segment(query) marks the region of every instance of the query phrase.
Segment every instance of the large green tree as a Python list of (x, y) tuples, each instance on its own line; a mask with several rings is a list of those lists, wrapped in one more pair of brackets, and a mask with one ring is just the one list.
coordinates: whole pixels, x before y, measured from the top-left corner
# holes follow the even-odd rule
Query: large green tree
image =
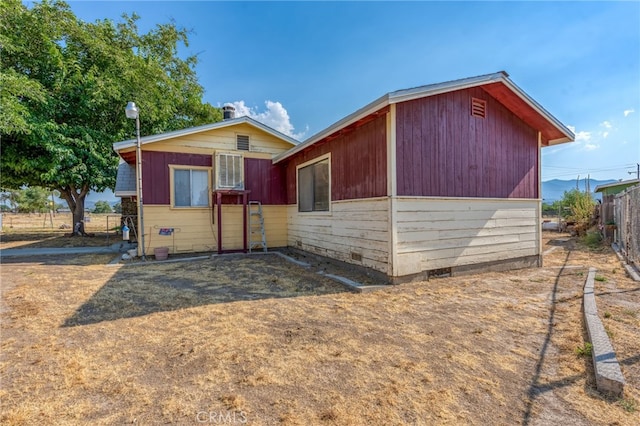
[(138, 16), (123, 15), (122, 21), (101, 20), (91, 23), (81, 21), (72, 12), (66, 3), (59, 1), (35, 3), (30, 9), (19, 0), (3, 0), (0, 4), (0, 126), (2, 144), (0, 188), (19, 188), (24, 185), (45, 187), (58, 190), (73, 213), (75, 223), (83, 219), (85, 196), (92, 190), (98, 192), (114, 187), (118, 160), (112, 149), (112, 142), (135, 137), (135, 125), (123, 114), (127, 101), (135, 101), (141, 111), (141, 132), (143, 136), (221, 120), (220, 110), (202, 101), (203, 89), (197, 81), (195, 56), (181, 57), (178, 50), (182, 46), (188, 46), (188, 32), (172, 23), (160, 24), (147, 33), (141, 34), (137, 27)]
[(102, 214), (107, 213), (111, 213), (112, 209), (108, 202), (103, 200), (101, 200), (96, 202), (93, 211), (92, 209), (92, 213)]

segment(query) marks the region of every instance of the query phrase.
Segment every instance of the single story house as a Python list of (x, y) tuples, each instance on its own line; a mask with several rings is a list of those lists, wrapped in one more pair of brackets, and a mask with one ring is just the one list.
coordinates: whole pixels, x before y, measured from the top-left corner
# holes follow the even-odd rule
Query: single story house
[[(222, 214), (223, 249), (244, 249), (241, 236), (247, 230), (230, 198), (221, 204), (213, 202), (230, 157), (241, 170), (236, 191), (249, 191), (247, 199), (265, 204), (265, 228), (269, 247), (288, 246), (380, 271), (393, 282), (443, 273), (457, 274), (472, 270), (535, 266), (541, 264), (541, 148), (575, 140), (572, 132), (512, 82), (505, 72), (496, 73), (388, 93), (301, 143), (297, 142), (246, 117), (230, 119), (212, 125), (142, 138), (145, 235), (149, 235), (148, 246), (167, 245), (177, 251), (215, 248), (217, 208)], [(195, 197), (197, 203), (183, 206), (177, 182), (183, 182), (182, 170), (191, 170), (190, 180), (212, 196)], [(135, 140), (113, 144), (124, 162), (135, 166)], [(168, 238), (157, 237), (156, 228), (177, 227), (172, 246)], [(224, 155), (226, 164), (220, 162), (219, 155)]]

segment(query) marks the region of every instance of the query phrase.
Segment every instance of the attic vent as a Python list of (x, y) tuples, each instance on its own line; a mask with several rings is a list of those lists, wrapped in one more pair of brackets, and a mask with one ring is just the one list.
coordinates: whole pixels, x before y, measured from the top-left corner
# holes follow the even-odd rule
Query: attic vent
[(249, 136), (245, 135), (237, 135), (237, 142), (236, 149), (239, 150), (249, 151)]
[(479, 99), (475, 98), (471, 98), (471, 115), (475, 117), (484, 118), (486, 117), (486, 101), (484, 100)]

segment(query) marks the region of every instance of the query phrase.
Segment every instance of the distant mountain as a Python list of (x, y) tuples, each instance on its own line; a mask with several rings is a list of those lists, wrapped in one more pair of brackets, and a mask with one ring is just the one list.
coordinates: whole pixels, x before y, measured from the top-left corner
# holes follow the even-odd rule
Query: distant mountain
[[(576, 188), (576, 180), (564, 180), (555, 179), (542, 182), (542, 195), (545, 203), (550, 203), (562, 199), (565, 191), (569, 191)], [(604, 180), (589, 179), (589, 184), (590, 190), (594, 196), (595, 199), (601, 199), (601, 193), (596, 194), (593, 192), (596, 186), (616, 182), (616, 179)], [(586, 179), (581, 179), (579, 182), (578, 187), (581, 191), (585, 191)]]

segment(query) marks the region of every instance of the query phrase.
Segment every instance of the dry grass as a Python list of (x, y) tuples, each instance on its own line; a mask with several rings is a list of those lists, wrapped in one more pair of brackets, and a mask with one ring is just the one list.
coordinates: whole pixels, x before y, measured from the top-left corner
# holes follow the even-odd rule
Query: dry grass
[[(17, 248), (79, 247), (92, 246), (104, 246), (112, 243), (119, 242), (120, 237), (116, 235), (115, 228), (120, 226), (119, 214), (88, 214), (90, 221), (85, 224), (85, 231), (94, 235), (90, 237), (75, 237), (71, 238), (64, 236), (72, 233), (72, 213), (57, 214), (51, 219), (48, 214), (25, 214), (3, 213), (2, 233), (0, 237), (0, 249)], [(63, 225), (70, 227), (65, 229), (59, 229)]]
[[(442, 279), (398, 286), (366, 295), (342, 292), (325, 278), (270, 256), (142, 266), (85, 266), (22, 264), (2, 265), (2, 352), (0, 360), (2, 424), (74, 423), (117, 424), (197, 423), (201, 419), (246, 420), (251, 424), (551, 424), (636, 424), (638, 417), (623, 406), (596, 393), (589, 361), (575, 355), (575, 348), (584, 344), (580, 294), (587, 270), (550, 268)], [(611, 255), (603, 251), (594, 255), (568, 244), (550, 254), (547, 265), (595, 263), (610, 285), (614, 280), (605, 270)], [(637, 330), (631, 312), (615, 311), (611, 320), (619, 316)], [(638, 388), (629, 387), (625, 401), (640, 401)], [(637, 344), (638, 332), (629, 338)]]

